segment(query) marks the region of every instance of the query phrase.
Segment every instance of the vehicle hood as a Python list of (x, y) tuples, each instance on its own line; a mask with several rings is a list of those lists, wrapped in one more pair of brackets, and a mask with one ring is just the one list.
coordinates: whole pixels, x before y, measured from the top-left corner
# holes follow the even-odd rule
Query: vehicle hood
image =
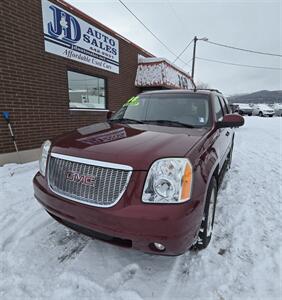
[(242, 109), (252, 109), (251, 106), (247, 105), (239, 105), (239, 108)]
[(264, 105), (259, 105), (257, 108), (263, 111), (272, 111), (275, 110), (271, 107)]
[(66, 135), (60, 137), (53, 141), (52, 146), (52, 152), (72, 156), (97, 160), (102, 161), (127, 165), (131, 166), (135, 170), (148, 170), (151, 164), (157, 159), (167, 157), (183, 157), (199, 140), (209, 129), (203, 128), (192, 129), (179, 127), (172, 127), (142, 124), (114, 124), (103, 122), (80, 128)]

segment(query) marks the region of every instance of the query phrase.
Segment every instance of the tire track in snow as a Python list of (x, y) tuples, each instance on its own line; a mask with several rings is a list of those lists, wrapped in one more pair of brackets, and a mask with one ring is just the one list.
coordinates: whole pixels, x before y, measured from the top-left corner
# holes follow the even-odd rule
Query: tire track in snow
[(59, 262), (61, 263), (67, 261), (67, 260), (76, 258), (79, 254), (85, 247), (87, 244), (87, 242), (81, 242), (79, 241), (77, 245), (75, 245), (69, 249), (66, 249), (65, 253), (62, 255), (58, 257)]
[(70, 260), (74, 260), (84, 249), (87, 245), (91, 238), (64, 226), (64, 225), (60, 224), (54, 220), (50, 216), (50, 219), (57, 228), (48, 233), (49, 237), (45, 243), (47, 247), (51, 247), (55, 252), (55, 256), (57, 260), (61, 264), (66, 264)]
[(171, 299), (173, 299), (174, 298), (170, 296), (171, 291), (174, 290), (175, 290), (175, 284), (178, 278), (179, 271), (180, 269), (185, 256), (186, 255), (182, 255), (176, 257), (171, 271), (170, 272), (167, 282), (166, 286), (161, 297), (162, 300)]
[(128, 265), (125, 267), (120, 271), (115, 273), (111, 276), (105, 281), (105, 290), (109, 292), (110, 293), (117, 292), (119, 288), (125, 284), (125, 283), (133, 278), (138, 270), (139, 270), (139, 266), (137, 264), (133, 263), (133, 264)]
[[(256, 281), (254, 277), (257, 273), (257, 265), (267, 257), (268, 264), (273, 264), (271, 254), (275, 249), (273, 242), (273, 235), (277, 234), (277, 224), (281, 229), (281, 223), (273, 211), (279, 212), (279, 201), (273, 201), (273, 199), (279, 199), (277, 188), (273, 183), (278, 182), (272, 178), (279, 173), (276, 159), (275, 158), (275, 148), (270, 149), (264, 145), (255, 147), (250, 151), (250, 144), (255, 145), (256, 141), (248, 140), (244, 136), (244, 143), (240, 148), (235, 147), (234, 163), (231, 169), (231, 173), (225, 178), (228, 180), (227, 190), (219, 194), (219, 206), (216, 211), (218, 217), (219, 207), (224, 218), (222, 220), (216, 219), (215, 227), (218, 232), (215, 240), (221, 247), (225, 249), (226, 262), (231, 261), (236, 262), (238, 272), (234, 278), (233, 283), (229, 282), (231, 294), (238, 295), (252, 291), (254, 293), (256, 286)], [(227, 263), (225, 267), (232, 274), (232, 265)], [(267, 288), (273, 296), (273, 292), (272, 288), (276, 285), (270, 284)], [(243, 137), (239, 136), (239, 144), (243, 142)], [(259, 249), (254, 245), (260, 245)], [(257, 165), (258, 162), (264, 163)]]
[[(76, 265), (81, 263), (74, 259), (71, 264), (69, 263), (62, 269), (58, 278), (61, 285), (55, 287), (51, 295), (50, 299), (65, 299), (69, 297), (73, 299), (78, 299), (82, 297), (84, 299), (118, 299), (116, 300), (124, 299), (141, 300), (142, 298), (135, 291), (123, 289), (123, 288), (126, 283), (134, 278), (139, 269), (138, 264), (134, 263), (128, 265), (124, 267), (119, 271), (114, 273), (103, 282), (104, 283), (99, 284), (91, 279), (91, 275), (89, 274), (89, 270), (85, 270), (84, 268), (77, 270)], [(80, 255), (83, 255), (85, 247), (84, 246), (83, 251)]]
[(103, 288), (95, 282), (94, 282), (86, 276), (84, 274), (80, 274), (72, 270), (72, 271), (63, 270), (58, 278), (59, 284), (53, 287), (51, 294), (47, 299), (57, 299), (55, 300), (63, 299), (61, 300), (70, 299), (108, 299), (106, 296)]
[(0, 231), (3, 232), (7, 231), (6, 230), (6, 229), (11, 228), (14, 223), (16, 223), (17, 219), (15, 215), (15, 214), (12, 213), (12, 210), (10, 210), (10, 214), (6, 213), (5, 215), (1, 214), (0, 215), (0, 219), (2, 220), (1, 223), (2, 223), (0, 227)]
[[(12, 228), (12, 230), (6, 231), (6, 236), (4, 231), (4, 238), (2, 238), (2, 242), (1, 249), (2, 251), (11, 250), (17, 247), (17, 246), (22, 239), (34, 233), (36, 229), (33, 224), (36, 220), (36, 218), (42, 218), (42, 208), (38, 208), (33, 211), (28, 213), (25, 215), (17, 222), (15, 224)], [(49, 220), (44, 220), (39, 222), (36, 226), (39, 229), (44, 227), (52, 221), (48, 219)], [(31, 231), (27, 229), (31, 227)], [(9, 244), (10, 246), (11, 244), (10, 249), (9, 248)]]

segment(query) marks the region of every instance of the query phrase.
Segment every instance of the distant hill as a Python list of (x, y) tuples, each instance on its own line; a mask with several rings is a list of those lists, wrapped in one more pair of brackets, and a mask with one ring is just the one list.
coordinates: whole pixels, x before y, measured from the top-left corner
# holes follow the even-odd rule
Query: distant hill
[(236, 95), (228, 97), (229, 102), (232, 103), (275, 103), (279, 102), (282, 103), (282, 90), (272, 91), (265, 90), (261, 90), (253, 93)]

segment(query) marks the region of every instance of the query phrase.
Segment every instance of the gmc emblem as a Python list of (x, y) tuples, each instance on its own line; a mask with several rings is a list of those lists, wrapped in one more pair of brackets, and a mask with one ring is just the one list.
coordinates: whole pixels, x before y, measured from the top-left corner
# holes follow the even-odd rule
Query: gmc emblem
[(84, 185), (90, 186), (94, 186), (95, 181), (95, 177), (94, 176), (82, 175), (76, 172), (71, 171), (67, 171), (66, 174), (66, 180), (74, 182), (83, 184)]

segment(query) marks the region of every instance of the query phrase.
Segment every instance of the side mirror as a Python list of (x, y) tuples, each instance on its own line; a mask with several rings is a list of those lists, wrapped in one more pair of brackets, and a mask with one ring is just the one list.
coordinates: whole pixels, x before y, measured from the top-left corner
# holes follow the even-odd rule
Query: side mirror
[(217, 122), (216, 124), (217, 128), (222, 128), (235, 127), (239, 127), (244, 125), (244, 119), (241, 115), (237, 114), (228, 114), (223, 117), (222, 121)]
[(109, 119), (112, 117), (113, 113), (113, 111), (108, 111), (106, 116), (108, 120)]

